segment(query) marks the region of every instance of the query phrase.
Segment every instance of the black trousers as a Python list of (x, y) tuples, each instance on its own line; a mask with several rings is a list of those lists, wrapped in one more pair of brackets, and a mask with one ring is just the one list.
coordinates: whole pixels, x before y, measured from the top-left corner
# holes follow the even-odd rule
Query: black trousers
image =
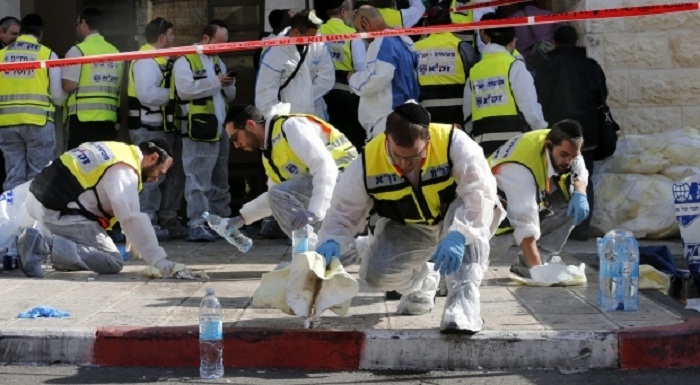
[(117, 139), (118, 132), (115, 123), (107, 121), (83, 122), (79, 121), (76, 115), (70, 115), (68, 122), (68, 149), (72, 149), (79, 146), (81, 143), (99, 141), (113, 141)]
[(364, 146), (366, 138), (366, 132), (358, 120), (359, 100), (359, 96), (355, 95), (350, 92), (342, 90), (332, 89), (329, 93), (324, 96), (330, 123), (348, 138), (348, 139), (359, 152)]

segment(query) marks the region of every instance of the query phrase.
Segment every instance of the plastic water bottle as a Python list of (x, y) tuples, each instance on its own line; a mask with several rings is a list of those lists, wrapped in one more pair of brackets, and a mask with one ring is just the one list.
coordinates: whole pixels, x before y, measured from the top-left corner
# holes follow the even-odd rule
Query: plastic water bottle
[(640, 262), (639, 247), (637, 240), (633, 237), (631, 233), (627, 232), (624, 241), (624, 257), (622, 263), (622, 268), (621, 273), (622, 277), (623, 301), (623, 310), (628, 311), (633, 311), (639, 309), (639, 264)]
[(632, 311), (639, 309), (639, 256), (638, 243), (629, 231), (613, 230), (598, 240), (598, 251), (600, 264), (599, 283), (599, 304), (604, 311), (613, 311), (617, 310)]
[(310, 238), (313, 233), (313, 229), (309, 224), (299, 229), (292, 231), (292, 254), (295, 255), (299, 253), (303, 253), (307, 252), (311, 250), (310, 243)]
[(223, 218), (217, 215), (204, 212), (201, 216), (208, 221), (209, 227), (218, 233), (221, 237), (225, 239), (231, 244), (237, 247), (243, 253), (249, 251), (253, 244), (252, 240), (246, 236), (232, 225), (229, 218)]
[(223, 377), (224, 371), (223, 363), (222, 312), (222, 308), (218, 300), (215, 295), (215, 290), (210, 287), (206, 289), (206, 295), (202, 300), (200, 304), (199, 323), (200, 355), (200, 377), (210, 379)]

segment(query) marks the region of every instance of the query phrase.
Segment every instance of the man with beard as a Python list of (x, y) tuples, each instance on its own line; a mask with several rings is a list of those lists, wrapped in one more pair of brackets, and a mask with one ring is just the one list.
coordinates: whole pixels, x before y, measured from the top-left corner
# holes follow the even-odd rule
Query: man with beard
[(553, 255), (558, 254), (568, 238), (573, 227), (588, 217), (589, 209), (586, 193), (588, 174), (581, 152), (583, 144), (582, 126), (577, 122), (569, 119), (554, 124), (551, 129), (531, 131), (512, 138), (499, 148), (489, 159), (493, 174), (496, 178), (500, 198), (507, 211), (507, 220), (502, 222), (495, 236), (490, 241), (492, 260), (505, 253), (510, 246), (518, 245), (520, 250), (517, 260), (510, 268), (510, 272), (526, 278), (530, 278), (530, 268), (543, 264)]
[(141, 256), (149, 264), (156, 267), (164, 277), (172, 275), (174, 263), (166, 259), (166, 252), (158, 244), (157, 238), (148, 216), (140, 211), (138, 195), (145, 181), (154, 182), (168, 171), (173, 161), (170, 146), (163, 139), (154, 139), (135, 146), (117, 142), (88, 142), (66, 152), (48, 166), (30, 182), (26, 205), (29, 215), (39, 222), (40, 228), (25, 228), (17, 238), (17, 249), (21, 269), (27, 276), (40, 278), (44, 276), (43, 262), (50, 262), (56, 270), (88, 270), (101, 274), (112, 274), (120, 272), (123, 266), (123, 257), (105, 230), (119, 221), (123, 231), (132, 247), (132, 254)]
[(263, 162), (268, 179), (269, 190), (241, 208), (239, 215), (233, 218), (231, 223), (237, 228), (250, 224), (272, 214), (285, 234), (291, 237), (293, 231), (322, 220), (330, 205), (330, 201), (338, 175), (357, 155), (357, 151), (345, 136), (331, 125), (319, 118), (311, 115), (291, 114), (289, 104), (281, 103), (272, 108), (267, 116), (254, 106), (237, 106), (230, 109), (225, 121), (226, 134), (234, 147), (248, 151), (262, 150)]

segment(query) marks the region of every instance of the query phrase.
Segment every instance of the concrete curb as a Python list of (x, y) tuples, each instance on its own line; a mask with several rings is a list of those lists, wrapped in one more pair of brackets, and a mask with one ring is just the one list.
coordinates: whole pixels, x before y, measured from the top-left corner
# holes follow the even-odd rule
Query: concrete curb
[(3, 363), (35, 363), (52, 364), (57, 363), (80, 364), (93, 364), (94, 353), (93, 349), (96, 339), (94, 328), (65, 328), (59, 329), (39, 328), (35, 329), (19, 328), (2, 328), (0, 332), (0, 351), (3, 355), (0, 359)]
[[(244, 368), (346, 370), (407, 369), (417, 370), (499, 368), (609, 368), (638, 369), (700, 366), (700, 318), (677, 325), (618, 331), (558, 331), (512, 332), (484, 331), (473, 336), (440, 334), (437, 330), (392, 331), (388, 330), (344, 331), (229, 327), (224, 330), (224, 363), (226, 367)], [(106, 328), (41, 329), (16, 328), (0, 330), (1, 363), (75, 364), (80, 365), (159, 367), (197, 367), (199, 363), (198, 332), (197, 327), (104, 327)]]
[(552, 368), (556, 367), (617, 368), (617, 336), (609, 331), (578, 331), (508, 332), (486, 331), (472, 336), (462, 335), (444, 335), (436, 331), (422, 331), (418, 330), (409, 332), (373, 331), (367, 333), (367, 341), (360, 369), (413, 369), (420, 370), (443, 369), (512, 368)]

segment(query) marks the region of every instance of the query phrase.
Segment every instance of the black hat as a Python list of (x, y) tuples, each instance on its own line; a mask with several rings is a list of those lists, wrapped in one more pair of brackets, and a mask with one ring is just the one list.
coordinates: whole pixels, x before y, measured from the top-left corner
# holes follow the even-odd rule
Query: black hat
[(430, 115), (426, 109), (422, 106), (418, 104), (413, 101), (409, 101), (397, 107), (394, 111), (396, 113), (405, 119), (414, 124), (425, 126), (429, 126), (430, 122)]
[(340, 7), (345, 1), (346, 0), (327, 0), (326, 3), (326, 9), (329, 10), (334, 10)]

